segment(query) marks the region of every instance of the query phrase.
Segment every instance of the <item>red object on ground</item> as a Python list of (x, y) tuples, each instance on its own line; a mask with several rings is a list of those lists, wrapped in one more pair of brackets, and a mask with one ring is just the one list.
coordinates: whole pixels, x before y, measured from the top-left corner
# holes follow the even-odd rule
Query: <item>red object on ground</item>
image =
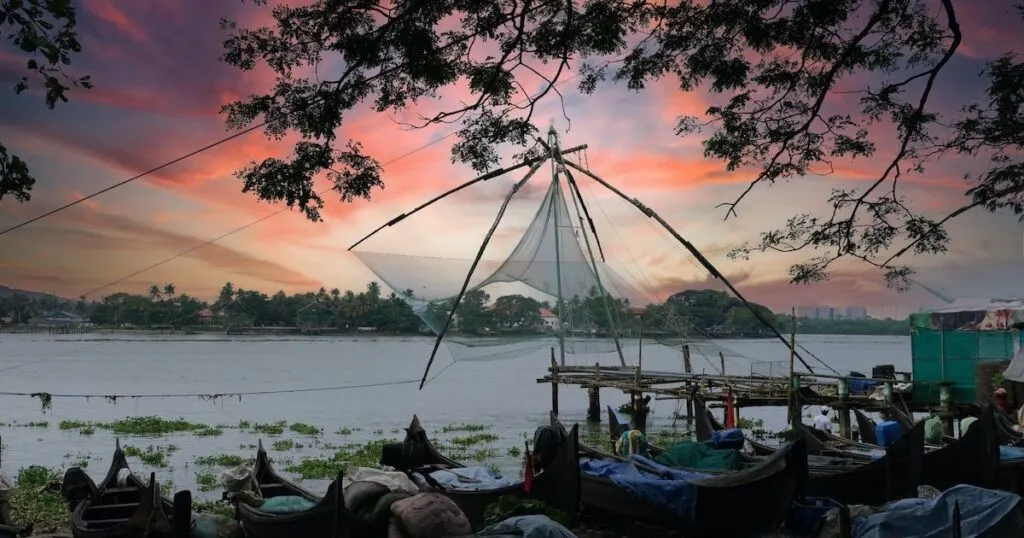
[(730, 388), (727, 393), (726, 410), (726, 419), (725, 428), (736, 428), (735, 419), (735, 412), (731, 390)]
[(529, 494), (531, 490), (534, 476), (531, 452), (527, 449), (524, 455), (524, 492)]

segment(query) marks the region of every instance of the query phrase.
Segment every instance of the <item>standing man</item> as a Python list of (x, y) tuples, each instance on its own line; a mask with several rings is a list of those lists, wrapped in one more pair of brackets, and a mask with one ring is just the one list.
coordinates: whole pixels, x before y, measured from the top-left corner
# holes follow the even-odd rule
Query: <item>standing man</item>
[(821, 414), (817, 415), (813, 420), (813, 427), (818, 430), (831, 433), (832, 427), (831, 421), (828, 415), (829, 413), (829, 408), (825, 406), (820, 407)]

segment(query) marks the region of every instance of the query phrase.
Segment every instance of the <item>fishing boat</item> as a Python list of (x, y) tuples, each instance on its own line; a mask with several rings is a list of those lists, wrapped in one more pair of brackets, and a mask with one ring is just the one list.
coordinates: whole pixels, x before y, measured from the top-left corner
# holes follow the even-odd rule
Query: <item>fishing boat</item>
[[(884, 456), (850, 467), (848, 463), (851, 458), (839, 458), (841, 464), (832, 469), (825, 465), (814, 465), (807, 487), (807, 495), (817, 497), (828, 497), (847, 504), (860, 504), (878, 506), (892, 500), (916, 496), (922, 473), (924, 445), (924, 427), (922, 422), (884, 449)], [(801, 424), (799, 427), (810, 453), (827, 453), (831, 448), (821, 440), (818, 431)]]
[(878, 444), (875, 422), (859, 409), (854, 408), (853, 413), (858, 426), (858, 430), (860, 435), (860, 441), (867, 444), (874, 445)]
[[(585, 471), (581, 475), (581, 493), (584, 506), (617, 516), (665, 528), (689, 537), (720, 536), (741, 537), (771, 531), (780, 525), (807, 478), (806, 442), (800, 439), (779, 449), (771, 456), (751, 467), (739, 471), (716, 473), (708, 473), (676, 470), (636, 457), (627, 460), (583, 445), (584, 468), (591, 469), (587, 462), (605, 462), (638, 474), (617, 480), (618, 474), (605, 464), (600, 474)], [(661, 503), (644, 496), (642, 482), (671, 484), (672, 488), (653, 486), (664, 491), (672, 490)], [(552, 424), (565, 431), (556, 415), (552, 413)], [(738, 517), (738, 507), (742, 507), (742, 517)], [(689, 505), (681, 511), (677, 508), (685, 504)]]
[(987, 488), (994, 487), (1000, 470), (1000, 445), (997, 433), (993, 406), (988, 405), (982, 411), (979, 417), (960, 438), (939, 449), (926, 452), (924, 456), (921, 480), (922, 484), (933, 486), (941, 491), (958, 484), (967, 484)]
[[(918, 427), (912, 434), (901, 436), (900, 440), (888, 449), (865, 446), (801, 425), (801, 433), (806, 443), (807, 462), (809, 475), (808, 486), (808, 495), (830, 497), (854, 504), (883, 504), (888, 500), (915, 496), (921, 470), (921, 451), (923, 447), (923, 425)], [(700, 416), (703, 409), (703, 400), (698, 397), (694, 402), (694, 415)], [(649, 445), (650, 454), (656, 458), (665, 448)], [(707, 419), (712, 431), (722, 427), (712, 419)], [(747, 465), (756, 465), (761, 458), (748, 458)], [(609, 408), (609, 422), (613, 421), (615, 413)], [(887, 468), (891, 468), (893, 472), (887, 483)], [(762, 445), (774, 453), (777, 449)], [(698, 430), (702, 429), (697, 418)]]
[[(506, 495), (539, 500), (551, 507), (561, 511), (572, 521), (580, 505), (580, 471), (578, 453), (578, 427), (574, 426), (552, 450), (550, 461), (543, 461), (528, 490), (523, 480), (499, 487), (478, 486), (484, 489), (464, 489), (445, 486), (432, 479), (430, 473), (439, 470), (463, 469), (468, 467), (444, 455), (431, 443), (417, 416), (414, 415), (403, 442), (385, 445), (380, 463), (423, 478), (428, 484), (421, 484), (421, 490), (442, 494), (452, 500), (466, 516), (475, 530), (484, 526), (486, 508)], [(534, 446), (535, 453), (545, 452), (545, 447)]]
[[(113, 458), (107, 473), (99, 485), (95, 484), (80, 467), (74, 467), (67, 470), (62, 481), (62, 493), (69, 504), (72, 535), (76, 538), (140, 538), (144, 536), (170, 537), (174, 534), (173, 516), (175, 509), (172, 501), (161, 496), (158, 482), (152, 473), (148, 485), (131, 472), (120, 444), (116, 439)], [(119, 475), (124, 475), (123, 484), (119, 484)]]
[(281, 496), (296, 496), (316, 504), (311, 508), (303, 511), (290, 513), (269, 513), (244, 502), (236, 502), (236, 516), (248, 538), (282, 538), (306, 536), (311, 537), (338, 538), (349, 535), (350, 523), (343, 496), (341, 475), (331, 483), (325, 496), (321, 497), (295, 484), (277, 473), (274, 469), (260, 440), (258, 444), (257, 457), (252, 469), (256, 490), (263, 500)]

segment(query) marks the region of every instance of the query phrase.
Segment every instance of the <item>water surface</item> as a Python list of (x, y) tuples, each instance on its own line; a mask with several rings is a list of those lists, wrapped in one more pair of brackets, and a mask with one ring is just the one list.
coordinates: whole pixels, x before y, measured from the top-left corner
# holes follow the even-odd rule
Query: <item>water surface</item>
[[(419, 381), (433, 342), (432, 338), (232, 337), (217, 335), (150, 337), (145, 336), (2, 334), (0, 338), (0, 392), (48, 392), (54, 394), (189, 394), (273, 391), (357, 385), (378, 385), (340, 390), (299, 392), (219, 398), (127, 398), (111, 403), (102, 398), (53, 398), (51, 410), (43, 415), (38, 398), (0, 396), (0, 435), (3, 439), (2, 467), (9, 474), (30, 463), (60, 468), (88, 458), (88, 471), (97, 479), (107, 469), (115, 435), (99, 428), (91, 437), (56, 427), (61, 420), (105, 422), (132, 416), (154, 415), (214, 425), (236, 425), (242, 420), (264, 423), (281, 421), (309, 423), (324, 429), (319, 443), (365, 442), (380, 437), (397, 437), (416, 412), (429, 432), (454, 423), (486, 424), (501, 438), (491, 445), (500, 456), (491, 463), (510, 473), (518, 468), (517, 459), (507, 454), (508, 447), (522, 447), (523, 437), (548, 420), (551, 398), (550, 386), (535, 381), (546, 374), (549, 351), (498, 361), (453, 361), (442, 351), (431, 372), (447, 368), (420, 392), (412, 381)], [(195, 487), (195, 456), (226, 453), (251, 456), (258, 434), (227, 428), (221, 436), (198, 437), (189, 432), (152, 438), (122, 437), (122, 444), (140, 446), (176, 444), (169, 468), (150, 468), (135, 460), (129, 461), (137, 473), (156, 471), (162, 481), (172, 481), (176, 490)], [(899, 370), (910, 370), (909, 337), (813, 336), (799, 338), (803, 347), (844, 373), (854, 369), (869, 375), (874, 364), (893, 364)], [(769, 340), (726, 340), (718, 342), (742, 357), (728, 357), (727, 373), (741, 375), (766, 371), (768, 362), (788, 363), (789, 352), (780, 342)], [(643, 369), (682, 371), (680, 350), (648, 343), (643, 348)], [(561, 387), (560, 412), (566, 422), (583, 421), (588, 401), (584, 389)], [(288, 430), (281, 437), (262, 436), (269, 450), (272, 439), (293, 438), (307, 447), (272, 456), (292, 460), (331, 453), (302, 436)], [(786, 421), (784, 408), (743, 409), (742, 416), (762, 418), (769, 429), (781, 429)], [(652, 429), (668, 427), (678, 403), (661, 400), (652, 402)], [(695, 371), (717, 372), (719, 359), (711, 349), (693, 349), (692, 361)], [(616, 363), (615, 356), (567, 356), (568, 364)], [(604, 389), (601, 403), (617, 407), (629, 398), (618, 390)], [(322, 491), (327, 483), (310, 480), (309, 488)], [(635, 362), (637, 345), (626, 346), (630, 359)], [(50, 423), (45, 428), (23, 426), (40, 420)], [(341, 427), (356, 430), (350, 435), (336, 434)], [(198, 494), (212, 499), (218, 493)]]

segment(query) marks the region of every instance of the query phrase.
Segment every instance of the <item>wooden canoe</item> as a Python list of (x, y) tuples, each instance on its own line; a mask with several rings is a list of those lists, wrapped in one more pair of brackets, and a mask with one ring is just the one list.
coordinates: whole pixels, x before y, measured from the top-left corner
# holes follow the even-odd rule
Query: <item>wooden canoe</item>
[(257, 456), (253, 468), (253, 476), (257, 490), (263, 499), (267, 499), (280, 496), (297, 496), (317, 504), (306, 511), (285, 514), (264, 512), (258, 508), (242, 502), (237, 503), (236, 516), (248, 538), (286, 538), (303, 536), (331, 538), (346, 538), (351, 535), (351, 520), (345, 507), (342, 485), (342, 474), (331, 483), (325, 496), (321, 497), (295, 484), (277, 473), (272, 466), (260, 440), (258, 446)]
[[(163, 497), (154, 473), (150, 475), (149, 485), (145, 483), (130, 470), (120, 443), (116, 440), (113, 458), (107, 473), (99, 485), (95, 484), (81, 468), (74, 467), (65, 472), (61, 491), (69, 503), (71, 528), (74, 538), (137, 538), (152, 536), (170, 538), (174, 532), (173, 518), (174, 510), (173, 502)], [(124, 486), (118, 486), (118, 475), (123, 470), (128, 470)]]
[[(743, 537), (771, 531), (780, 525), (790, 508), (794, 498), (801, 493), (808, 476), (805, 440), (799, 440), (775, 451), (773, 455), (753, 466), (740, 471), (717, 473), (712, 476), (691, 479), (697, 487), (696, 502), (692, 518), (681, 518), (667, 509), (643, 499), (620, 487), (611, 479), (582, 473), (581, 477), (583, 505), (623, 518), (658, 526), (677, 532), (687, 537)], [(623, 459), (585, 447), (588, 457)], [(563, 428), (552, 414), (552, 422)]]
[[(465, 514), (474, 529), (485, 527), (485, 511), (488, 506), (507, 495), (540, 500), (550, 507), (561, 510), (571, 522), (574, 518), (580, 505), (580, 472), (578, 452), (578, 427), (574, 426), (557, 448), (551, 461), (538, 471), (533, 480), (531, 490), (527, 493), (522, 482), (498, 488), (478, 490), (459, 490), (443, 488), (436, 484), (420, 487), (424, 491), (439, 493), (451, 499)], [(417, 472), (429, 478), (429, 472), (442, 469), (462, 468), (466, 466), (440, 453), (430, 441), (418, 418), (414, 415), (403, 442), (386, 445), (382, 452), (381, 464), (407, 472)]]
[[(922, 475), (924, 444), (924, 426), (921, 422), (885, 449), (885, 455), (874, 460), (863, 462), (859, 465), (851, 467), (845, 463), (835, 469), (820, 465), (813, 466), (807, 486), (807, 495), (817, 497), (828, 497), (847, 504), (862, 504), (878, 506), (892, 500), (916, 496)], [(818, 431), (804, 425), (800, 425), (809, 452), (824, 452), (829, 449), (822, 442)]]
[(941, 491), (958, 484), (967, 484), (985, 488), (995, 487), (1000, 467), (1000, 446), (993, 406), (989, 405), (982, 410), (981, 415), (970, 427), (966, 434), (945, 446), (925, 453), (921, 483), (935, 487)]

